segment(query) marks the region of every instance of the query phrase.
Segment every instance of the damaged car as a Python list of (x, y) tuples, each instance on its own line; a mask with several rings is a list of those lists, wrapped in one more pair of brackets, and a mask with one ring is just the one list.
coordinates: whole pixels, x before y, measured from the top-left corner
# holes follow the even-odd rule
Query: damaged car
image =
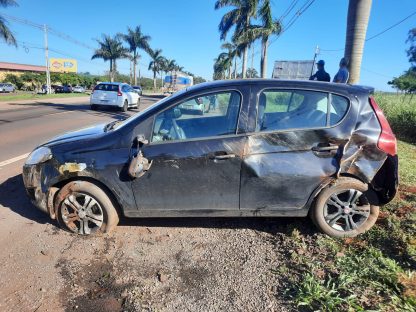
[[(372, 96), (373, 89), (366, 87), (308, 81), (292, 81), (257, 79), (245, 79), (204, 83), (182, 90), (123, 121), (116, 121), (87, 128), (59, 136), (41, 145), (30, 154), (23, 168), (24, 185), (33, 203), (68, 231), (85, 235), (112, 230), (118, 223), (120, 217), (310, 217), (320, 231), (334, 237), (353, 237), (370, 229), (376, 221), (380, 207), (394, 198), (398, 184), (398, 164), (396, 139), (385, 117)], [(215, 107), (207, 115), (187, 114), (183, 104), (196, 102), (201, 98), (215, 98)]]

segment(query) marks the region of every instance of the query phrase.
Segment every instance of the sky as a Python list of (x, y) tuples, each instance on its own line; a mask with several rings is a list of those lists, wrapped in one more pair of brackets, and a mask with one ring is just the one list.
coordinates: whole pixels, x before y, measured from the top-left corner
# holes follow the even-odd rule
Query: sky
[[(227, 8), (219, 10), (214, 9), (215, 0), (183, 0), (179, 1), (159, 0), (126, 0), (118, 2), (103, 0), (74, 0), (70, 1), (44, 0), (17, 0), (19, 7), (0, 8), (0, 14), (6, 14), (40, 24), (46, 24), (55, 30), (68, 35), (90, 47), (98, 47), (96, 41), (103, 33), (111, 35), (126, 31), (127, 27), (141, 26), (143, 32), (152, 38), (150, 42), (153, 49), (162, 49), (163, 55), (169, 59), (173, 59), (187, 70), (208, 80), (212, 79), (214, 58), (222, 51), (218, 25)], [(279, 60), (312, 60), (317, 45), (321, 49), (317, 59), (325, 60), (327, 70), (332, 77), (336, 74), (345, 43), (345, 35), (348, 0), (315, 0), (313, 4), (298, 18), (294, 24), (269, 47), (268, 70), (267, 76), (271, 77), (274, 61)], [(372, 86), (379, 90), (391, 91), (387, 82), (410, 67), (405, 51), (408, 47), (406, 42), (408, 30), (416, 26), (416, 14), (403, 23), (366, 43), (364, 51), (360, 84)], [(9, 19), (9, 25), (20, 45), (17, 49), (0, 41), (0, 61), (39, 65), (45, 64), (43, 31)], [(416, 11), (416, 0), (373, 0), (367, 34), (367, 38), (375, 35)], [(109, 69), (109, 64), (101, 60), (91, 60), (93, 50), (50, 34), (48, 38), (51, 57), (74, 58), (78, 60), (78, 71), (94, 74), (102, 74)], [(273, 17), (279, 19), (294, 0), (272, 0)], [(152, 73), (148, 71), (149, 56), (144, 51), (139, 65), (143, 76), (151, 77)], [(254, 44), (254, 67), (259, 71), (260, 42)], [(129, 62), (121, 59), (118, 63), (118, 71), (129, 74)], [(307, 0), (298, 0), (295, 8), (283, 22), (284, 26), (292, 16)]]

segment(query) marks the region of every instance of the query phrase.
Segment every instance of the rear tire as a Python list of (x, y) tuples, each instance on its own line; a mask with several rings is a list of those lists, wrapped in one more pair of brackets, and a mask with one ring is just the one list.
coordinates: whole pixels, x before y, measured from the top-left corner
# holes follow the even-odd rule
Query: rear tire
[(124, 112), (127, 112), (128, 108), (128, 102), (129, 101), (125, 100), (122, 108), (120, 109)]
[(85, 235), (91, 235), (99, 233), (108, 233), (118, 224), (119, 218), (116, 210), (112, 202), (105, 192), (99, 187), (91, 182), (83, 181), (73, 181), (65, 185), (58, 193), (55, 202), (55, 210), (58, 222), (62, 228), (74, 233)]
[(318, 196), (312, 209), (310, 215), (312, 220), (320, 231), (332, 237), (342, 238), (345, 237), (354, 237), (367, 231), (375, 224), (379, 213), (379, 207), (369, 203), (368, 194), (368, 185), (356, 179), (344, 177), (341, 177), (332, 184), (323, 189)]

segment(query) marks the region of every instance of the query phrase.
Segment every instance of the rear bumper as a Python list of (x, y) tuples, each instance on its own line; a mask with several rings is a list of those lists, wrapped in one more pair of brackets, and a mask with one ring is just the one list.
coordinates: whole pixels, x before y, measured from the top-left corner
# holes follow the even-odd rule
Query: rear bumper
[(90, 105), (111, 106), (120, 107), (122, 107), (124, 103), (123, 104), (123, 99), (124, 98), (120, 97), (116, 100), (100, 101), (102, 100), (98, 99), (90, 98)]
[(382, 205), (389, 203), (392, 199), (393, 200), (397, 192), (399, 183), (398, 166), (398, 155), (392, 156), (388, 155), (388, 156), (384, 163), (372, 180), (371, 185), (374, 191), (377, 193), (379, 202), (377, 204)]

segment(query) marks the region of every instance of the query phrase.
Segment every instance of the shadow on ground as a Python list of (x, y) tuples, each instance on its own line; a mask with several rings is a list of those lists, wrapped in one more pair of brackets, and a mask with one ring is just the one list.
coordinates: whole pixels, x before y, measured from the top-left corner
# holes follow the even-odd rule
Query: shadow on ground
[(20, 215), (25, 218), (41, 224), (51, 223), (49, 217), (45, 214), (38, 210), (30, 201), (26, 194), (21, 174), (15, 176), (8, 179), (0, 185), (0, 205), (1, 205), (0, 209), (9, 209)]
[(163, 218), (147, 218), (137, 219), (122, 217), (118, 227), (129, 226), (144, 226), (149, 228), (156, 227), (198, 228), (234, 229), (250, 229), (275, 235), (279, 233), (285, 234), (289, 234), (296, 229), (299, 233), (308, 236), (318, 233), (309, 218), (295, 218), (283, 217), (279, 218), (263, 217), (203, 217), (199, 218), (197, 217)]
[[(293, 218), (283, 217), (279, 218), (261, 217), (237, 217), (233, 218), (229, 217), (223, 218), (199, 217), (194, 217), (186, 218), (182, 217), (178, 218), (128, 218), (122, 217), (119, 224), (120, 230), (125, 226), (157, 227), (198, 228), (237, 229), (250, 229), (262, 232), (273, 234), (273, 235), (278, 233), (289, 234), (295, 229), (304, 235), (312, 235), (316, 233), (315, 228), (309, 218)], [(38, 210), (30, 201), (26, 194), (21, 174), (10, 178), (0, 185), (0, 205), (4, 207), (0, 209), (9, 209), (25, 218), (41, 224), (50, 223), (56, 223), (50, 219), (48, 215)]]
[[(67, 104), (63, 103), (43, 102), (37, 102), (33, 105), (29, 104), (24, 104), (14, 103), (9, 105), (31, 106), (35, 108), (44, 107), (48, 107), (52, 108), (56, 110), (67, 111), (82, 111), (87, 113), (91, 115), (99, 115), (97, 116), (107, 115), (112, 117), (115, 119), (123, 119), (128, 118), (131, 114), (125, 112), (121, 112), (118, 108), (109, 106), (110, 107), (101, 106), (96, 110), (92, 111), (89, 104)], [(139, 109), (130, 109), (131, 112), (135, 113), (139, 111), (140, 107), (139, 105)]]

